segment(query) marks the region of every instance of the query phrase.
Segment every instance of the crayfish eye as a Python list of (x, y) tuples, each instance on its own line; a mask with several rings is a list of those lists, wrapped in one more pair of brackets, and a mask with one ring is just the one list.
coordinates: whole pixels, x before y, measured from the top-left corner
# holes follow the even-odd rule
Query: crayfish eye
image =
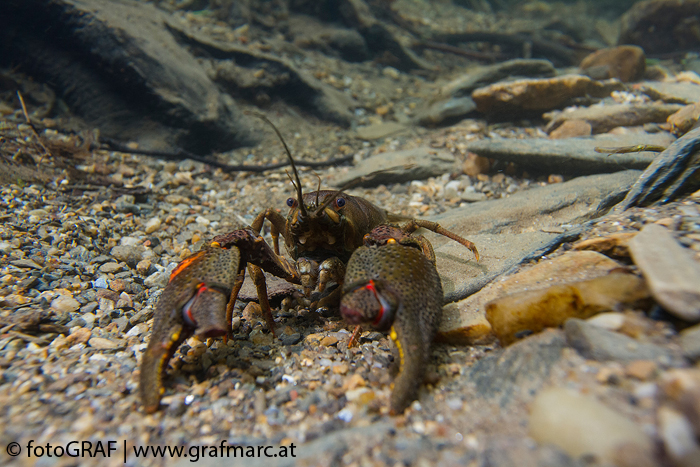
[(286, 203), (288, 207), (293, 208), (297, 207), (298, 203), (296, 199), (291, 197), (287, 199)]
[(345, 206), (346, 202), (346, 201), (344, 198), (340, 197), (335, 200), (335, 207), (339, 209)]

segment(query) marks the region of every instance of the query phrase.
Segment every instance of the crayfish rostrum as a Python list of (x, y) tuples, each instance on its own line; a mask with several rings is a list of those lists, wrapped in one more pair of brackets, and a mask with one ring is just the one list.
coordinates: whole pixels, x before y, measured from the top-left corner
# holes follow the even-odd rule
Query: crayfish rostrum
[[(215, 237), (206, 247), (182, 261), (174, 270), (156, 308), (151, 338), (142, 359), (140, 373), (140, 391), (145, 411), (151, 413), (157, 411), (164, 389), (162, 381), (164, 368), (181, 343), (189, 336), (212, 337), (230, 335), (233, 308), (244, 279), (246, 266), (256, 287), (260, 304), (270, 331), (274, 334), (274, 322), (269, 304), (263, 270), (302, 287), (307, 298), (316, 290), (323, 291), (331, 281), (339, 286), (311, 307), (337, 308), (341, 297), (347, 261), (353, 264), (355, 252), (365, 241), (365, 236), (377, 227), (402, 220), (362, 198), (349, 195), (342, 191), (320, 190), (303, 194), (294, 161), (288, 148), (282, 139), (294, 176), (293, 183), (297, 196), (286, 201), (290, 209), (286, 219), (273, 208), (268, 208), (255, 217), (250, 227)], [(458, 241), (472, 250), (478, 259), (476, 247), (470, 242), (444, 229), (436, 223), (422, 220), (408, 220), (405, 241), (409, 243), (418, 241), (409, 234), (420, 226)], [(409, 326), (425, 326), (425, 320), (411, 318), (406, 321), (402, 310), (408, 310), (412, 316), (417, 313), (414, 306), (405, 303), (390, 316), (398, 322), (395, 329), (407, 332)], [(431, 312), (443, 298), (439, 278), (429, 283), (418, 282), (408, 287), (420, 287), (427, 295), (434, 296)], [(434, 264), (429, 261), (416, 264), (415, 276), (436, 275)], [(398, 347), (404, 351), (406, 367), (414, 368), (413, 345), (406, 342)], [(266, 218), (271, 223), (272, 249), (260, 235)], [(294, 262), (280, 255), (279, 242), (281, 233), (287, 250)], [(414, 352), (428, 353), (422, 343)], [(387, 282), (404, 284), (397, 276)], [(398, 300), (412, 299), (411, 295), (403, 294)], [(429, 328), (426, 337), (435, 333)], [(404, 343), (400, 336), (397, 342)]]

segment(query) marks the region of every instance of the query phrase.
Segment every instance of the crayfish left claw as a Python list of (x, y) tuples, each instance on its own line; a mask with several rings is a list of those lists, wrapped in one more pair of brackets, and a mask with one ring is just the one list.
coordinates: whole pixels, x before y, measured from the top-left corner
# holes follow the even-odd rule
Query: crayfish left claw
[(217, 247), (208, 247), (183, 260), (173, 271), (156, 307), (151, 337), (148, 345), (142, 357), (140, 372), (140, 390), (145, 412), (150, 413), (157, 411), (164, 389), (162, 381), (164, 368), (181, 343), (195, 332), (205, 338), (226, 334), (228, 327), (226, 316), (226, 304), (240, 268), (240, 253), (238, 248), (225, 249)]
[(228, 334), (228, 325), (225, 312), (227, 302), (229, 297), (229, 293), (216, 288), (202, 284), (198, 289), (194, 297), (183, 307), (182, 312), (184, 320), (187, 325), (196, 329), (195, 334), (203, 338), (218, 337)]

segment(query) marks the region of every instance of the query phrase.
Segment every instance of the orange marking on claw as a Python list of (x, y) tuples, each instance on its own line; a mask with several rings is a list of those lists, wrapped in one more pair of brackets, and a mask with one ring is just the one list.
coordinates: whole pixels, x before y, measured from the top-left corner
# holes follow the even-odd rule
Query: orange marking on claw
[(201, 256), (205, 253), (205, 251), (201, 251), (187, 258), (180, 262), (170, 275), (169, 282), (171, 281), (180, 273), (191, 264), (197, 260)]
[(387, 240), (387, 244), (395, 244), (397, 243), (396, 239), (392, 238), (390, 238)]

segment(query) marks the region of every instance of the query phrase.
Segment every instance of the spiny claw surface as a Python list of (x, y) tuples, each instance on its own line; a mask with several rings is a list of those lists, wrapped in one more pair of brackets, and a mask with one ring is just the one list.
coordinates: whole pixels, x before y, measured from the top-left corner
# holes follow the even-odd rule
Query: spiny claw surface
[(390, 336), (396, 345), (399, 355), (399, 373), (395, 380), (390, 402), (391, 413), (402, 413), (417, 396), (429, 360), (431, 343), (437, 331), (442, 309), (443, 297), (441, 282), (434, 264), (423, 252), (418, 243), (413, 247), (394, 242), (384, 242), (382, 246), (360, 247), (353, 254), (347, 266), (340, 312), (347, 321), (354, 324), (370, 323), (379, 330), (391, 330)]
[(169, 282), (164, 290), (156, 307), (152, 332), (148, 346), (142, 357), (140, 375), (140, 390), (145, 412), (150, 413), (157, 411), (164, 390), (162, 380), (164, 369), (170, 358), (182, 342), (195, 332), (203, 337), (211, 337), (226, 334), (228, 327), (226, 320), (226, 305), (240, 267), (240, 254), (238, 248), (225, 249), (213, 247), (208, 247), (183, 260), (172, 273)]

